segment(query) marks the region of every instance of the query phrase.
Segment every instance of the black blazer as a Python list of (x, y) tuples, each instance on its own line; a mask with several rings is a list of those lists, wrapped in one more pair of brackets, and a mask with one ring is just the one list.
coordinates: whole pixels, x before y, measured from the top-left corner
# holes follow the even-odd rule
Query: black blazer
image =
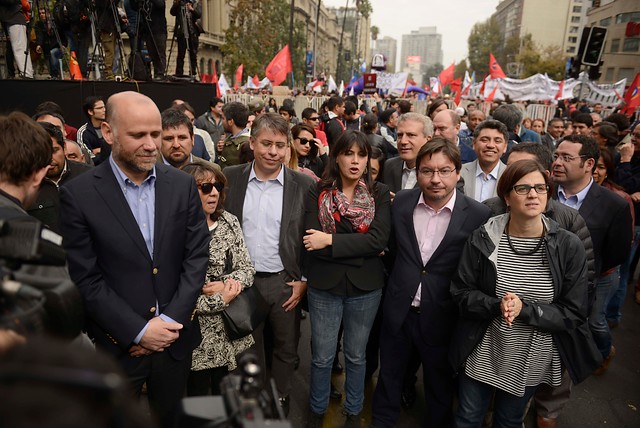
[(395, 193), (402, 190), (402, 176), (404, 161), (399, 157), (394, 157), (394, 158), (387, 160), (384, 165), (384, 176), (382, 181), (388, 186), (390, 191)]
[(156, 164), (154, 246), (154, 255), (150, 256), (141, 232), (113, 173), (110, 162), (104, 162), (90, 172), (85, 172), (82, 179), (74, 180), (60, 188), (61, 210), (61, 224), (71, 277), (78, 287), (83, 297), (87, 315), (87, 330), (98, 346), (119, 357), (127, 352), (136, 336), (155, 314), (157, 301), (161, 312), (183, 325), (179, 339), (166, 350), (178, 361), (189, 355), (201, 340), (198, 321), (194, 317), (196, 300), (204, 283), (209, 255), (209, 236), (198, 191), (192, 177), (170, 166)]
[[(279, 235), (279, 250), (283, 265), (289, 277), (294, 280), (300, 280), (302, 275), (301, 265), (303, 248), (302, 241), (304, 230), (304, 201), (309, 190), (315, 183), (313, 179), (283, 166), (285, 170), (284, 177), (284, 189), (282, 217)], [(224, 173), (228, 181), (228, 192), (225, 203), (225, 210), (235, 215), (242, 226), (243, 219), (243, 207), (252, 163), (226, 167)]]
[(631, 247), (632, 235), (632, 219), (628, 204), (622, 197), (594, 182), (591, 187), (578, 211), (585, 220), (591, 235), (594, 250), (596, 274), (597, 275), (623, 263), (628, 259)]
[[(374, 195), (375, 205), (375, 216), (366, 234), (354, 231), (350, 223), (343, 219), (336, 223), (336, 231), (332, 238), (332, 245), (323, 249), (307, 252), (305, 259), (305, 273), (310, 287), (325, 290), (330, 290), (342, 282), (345, 276), (360, 290), (370, 291), (382, 288), (384, 284), (384, 265), (379, 254), (385, 249), (390, 235), (391, 221), (390, 196), (388, 186), (377, 182)], [(315, 186), (307, 196), (305, 215), (305, 229), (311, 229), (322, 230), (318, 217), (318, 190)]]
[(450, 284), (457, 267), (465, 242), (472, 232), (486, 222), (491, 213), (488, 207), (458, 192), (449, 225), (442, 241), (426, 265), (423, 265), (413, 223), (413, 212), (421, 193), (419, 189), (404, 190), (397, 193), (392, 208), (392, 228), (394, 232), (389, 250), (396, 256), (383, 303), (384, 322), (393, 334), (399, 332), (406, 318), (419, 284), (422, 284), (420, 321), (425, 343), (431, 346), (443, 346), (449, 344), (458, 314), (450, 293)]

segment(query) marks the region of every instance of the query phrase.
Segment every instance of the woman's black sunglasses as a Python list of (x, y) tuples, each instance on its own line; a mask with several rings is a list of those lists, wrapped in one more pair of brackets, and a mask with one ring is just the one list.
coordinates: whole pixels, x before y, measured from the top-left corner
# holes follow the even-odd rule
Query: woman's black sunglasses
[(311, 140), (303, 138), (299, 138), (299, 141), (301, 145), (306, 145), (313, 142), (313, 140)]
[(220, 194), (224, 188), (224, 184), (220, 182), (216, 182), (214, 183), (206, 182), (208, 183), (203, 183), (198, 185), (198, 186), (203, 193), (204, 194), (210, 194), (214, 187)]

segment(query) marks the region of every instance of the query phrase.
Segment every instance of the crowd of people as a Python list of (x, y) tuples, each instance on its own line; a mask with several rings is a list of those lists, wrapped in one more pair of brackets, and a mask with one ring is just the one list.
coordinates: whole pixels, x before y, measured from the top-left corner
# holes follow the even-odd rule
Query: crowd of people
[[(122, 8), (117, 0), (55, 0), (50, 4), (45, 0), (30, 2), (18, 0), (7, 0), (0, 3), (0, 23), (6, 35), (6, 51), (7, 73), (9, 78), (33, 78), (37, 75), (48, 75), (52, 79), (67, 77), (77, 80), (88, 78), (92, 72), (95, 79), (113, 80), (117, 77), (141, 80), (165, 80), (167, 76), (167, 20), (165, 14), (166, 0), (124, 0)], [(197, 56), (199, 35), (203, 32), (201, 19), (202, 5), (200, 0), (173, 0), (169, 13), (176, 18), (170, 48), (177, 44), (175, 77), (198, 80)], [(123, 40), (124, 33), (128, 38), (130, 55), (126, 55)], [(189, 56), (188, 67), (184, 67), (187, 51)]]
[[(593, 375), (605, 375), (617, 352), (610, 333), (622, 320), (621, 308), (637, 261), (640, 232), (636, 210), (640, 203), (640, 127), (621, 114), (602, 115), (586, 105), (548, 121), (525, 117), (521, 106), (507, 103), (493, 107), (488, 115), (473, 102), (452, 110), (445, 99), (433, 99), (423, 116), (406, 100), (381, 100), (371, 110), (356, 98), (333, 96), (319, 110), (305, 108), (298, 117), (292, 104), (276, 105), (256, 97), (249, 105), (212, 98), (208, 111), (198, 115), (186, 100), (176, 100), (162, 112), (150, 98), (135, 92), (118, 92), (107, 99), (88, 97), (83, 106), (88, 121), (77, 130), (66, 124), (61, 110), (52, 100), (41, 104), (30, 118), (14, 111), (0, 120), (0, 209), (13, 215), (32, 215), (63, 237), (70, 277), (82, 296), (86, 318), (84, 329), (97, 349), (115, 358), (137, 398), (145, 388), (152, 412), (163, 427), (180, 426), (180, 398), (220, 393), (220, 381), (237, 370), (240, 357), (255, 352), (265, 381), (271, 376), (284, 414), (288, 414), (292, 397), (292, 373), (299, 367), (300, 320), (308, 314), (312, 334), (307, 427), (323, 427), (330, 401), (343, 395), (331, 382), (332, 371), (345, 370), (344, 427), (361, 427), (366, 385), (377, 372), (371, 419), (373, 427), (395, 427), (402, 410), (416, 401), (416, 375), (422, 366), (426, 427), (520, 426), (530, 403), (534, 403), (538, 428), (555, 427), (574, 385)], [(268, 305), (265, 321), (244, 337), (230, 337), (222, 312), (252, 286)], [(640, 305), (640, 287), (637, 283), (634, 300)], [(24, 340), (10, 332), (10, 342)]]

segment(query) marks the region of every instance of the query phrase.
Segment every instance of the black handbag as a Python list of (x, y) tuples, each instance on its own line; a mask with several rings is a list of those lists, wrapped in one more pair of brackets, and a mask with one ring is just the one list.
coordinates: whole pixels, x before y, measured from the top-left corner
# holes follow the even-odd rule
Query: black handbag
[(266, 318), (269, 312), (270, 307), (261, 294), (257, 287), (253, 286), (242, 291), (236, 298), (232, 300), (227, 308), (221, 313), (227, 335), (230, 340), (236, 340), (251, 334)]

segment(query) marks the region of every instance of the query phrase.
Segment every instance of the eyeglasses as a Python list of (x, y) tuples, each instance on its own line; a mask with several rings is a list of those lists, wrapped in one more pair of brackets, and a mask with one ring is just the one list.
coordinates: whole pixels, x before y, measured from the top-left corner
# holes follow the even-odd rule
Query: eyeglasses
[(437, 173), (442, 178), (446, 178), (450, 176), (453, 171), (456, 171), (453, 169), (449, 168), (445, 168), (438, 170), (433, 170), (424, 168), (419, 170), (419, 173), (423, 175), (428, 178), (434, 177), (435, 173)]
[(317, 117), (311, 117), (307, 120), (315, 121), (318, 121), (319, 120), (319, 116), (315, 116)]
[(299, 142), (301, 145), (305, 145), (309, 144), (313, 142), (313, 140), (311, 140), (303, 138), (298, 138)]
[(545, 194), (549, 191), (549, 186), (545, 184), (536, 184), (532, 186), (525, 184), (515, 185), (512, 188), (516, 194), (521, 195), (527, 195), (530, 193), (531, 189), (535, 190), (537, 194)]
[(202, 193), (207, 195), (211, 193), (214, 188), (216, 189), (218, 193), (221, 193), (224, 188), (224, 184), (222, 182), (218, 182), (212, 183), (208, 182), (206, 183), (202, 183), (196, 186), (202, 191)]
[(565, 163), (569, 163), (579, 158), (584, 158), (588, 156), (584, 155), (574, 156), (564, 154), (560, 154), (554, 153), (552, 157), (554, 162), (555, 161), (559, 158)]

